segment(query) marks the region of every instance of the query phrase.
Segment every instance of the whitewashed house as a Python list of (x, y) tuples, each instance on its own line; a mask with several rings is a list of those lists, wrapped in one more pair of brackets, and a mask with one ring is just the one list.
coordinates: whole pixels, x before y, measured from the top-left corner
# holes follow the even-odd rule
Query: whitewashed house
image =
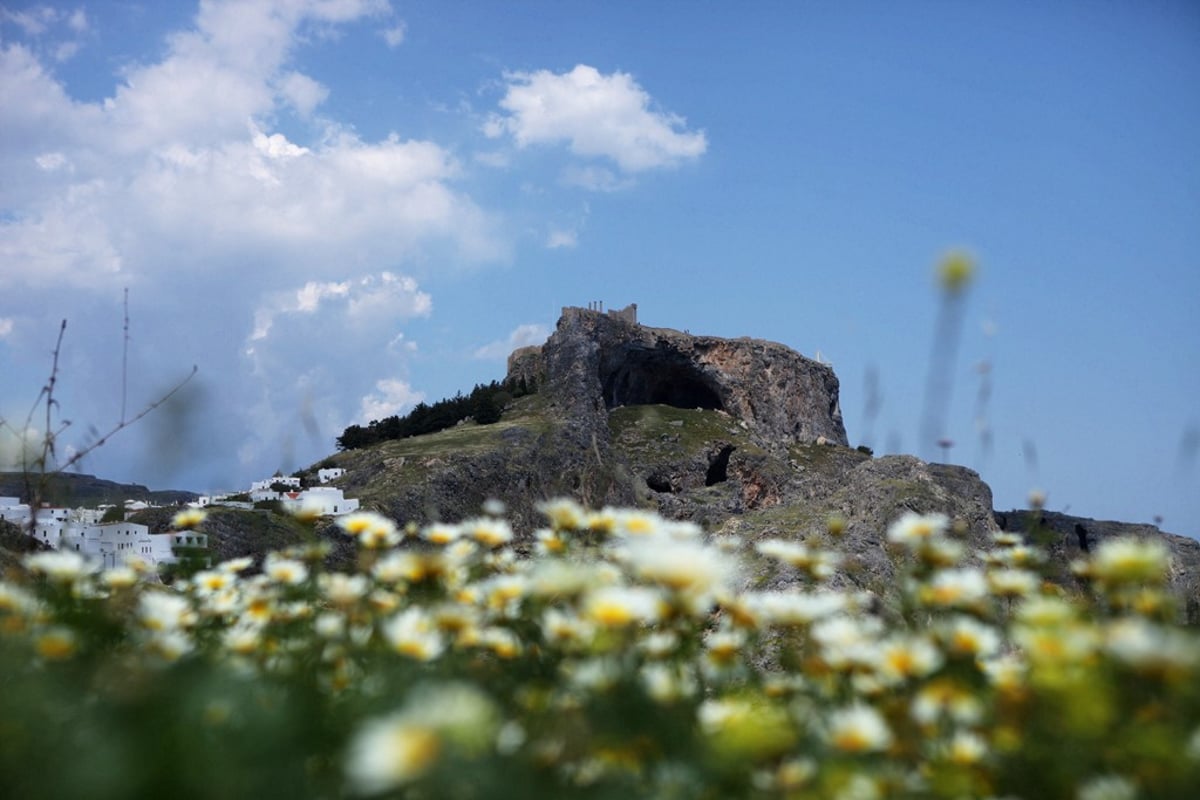
[(37, 510), (36, 516), (38, 521), (57, 521), (65, 523), (71, 518), (72, 510), (64, 507), (44, 506)]
[(53, 548), (59, 548), (61, 540), (73, 530), (78, 530), (81, 526), (71, 521), (71, 510), (66, 508), (48, 506), (37, 509), (34, 520), (33, 535), (35, 539)]
[(4, 520), (23, 527), (28, 524), (31, 513), (30, 505), (20, 502), (18, 497), (9, 497), (0, 497), (0, 520)]
[(172, 563), (178, 562), (177, 548), (208, 548), (208, 535), (197, 531), (188, 531), (175, 531), (150, 536), (151, 549), (150, 554), (155, 564)]
[(255, 481), (251, 484), (250, 491), (252, 495), (257, 491), (272, 491), (272, 486), (279, 484), (284, 485), (296, 491), (300, 489), (301, 483), (299, 477), (284, 477), (280, 476), (271, 478), (266, 480)]
[(294, 513), (300, 511), (315, 513), (321, 516), (337, 516), (350, 513), (359, 509), (359, 499), (345, 498), (342, 489), (322, 486), (310, 488), (300, 492), (290, 492), (281, 500), (285, 509)]
[(39, 518), (35, 523), (32, 533), (34, 539), (52, 548), (59, 549), (64, 536), (70, 533), (72, 529), (78, 530), (77, 526), (73, 528), (68, 526), (69, 524), (57, 519), (49, 518), (43, 519)]
[(101, 506), (95, 509), (83, 508), (78, 508), (70, 510), (70, 520), (83, 525), (91, 525), (100, 524), (104, 514), (112, 506)]
[(341, 477), (345, 474), (345, 468), (323, 468), (318, 470), (318, 479), (321, 484), (325, 484), (331, 481)]
[(39, 516), (34, 531), (34, 538), (51, 548), (76, 552), (100, 563), (103, 568), (110, 568), (126, 562), (130, 557), (136, 557), (154, 566), (173, 563), (179, 560), (174, 549), (178, 547), (207, 548), (207, 535), (194, 531), (171, 532), (164, 534), (150, 534), (148, 526), (136, 523), (122, 522), (82, 525), (74, 520), (63, 520), (50, 513)]
[(127, 557), (136, 555), (150, 561), (151, 537), (147, 525), (124, 522), (114, 522), (80, 527), (71, 526), (64, 531), (58, 547), (65, 550), (73, 550), (98, 561), (107, 569), (125, 562)]

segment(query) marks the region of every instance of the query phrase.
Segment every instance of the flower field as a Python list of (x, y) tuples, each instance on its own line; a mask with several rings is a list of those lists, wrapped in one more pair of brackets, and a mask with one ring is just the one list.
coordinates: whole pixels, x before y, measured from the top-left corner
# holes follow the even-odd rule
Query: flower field
[[(248, 558), (217, 564), (165, 585), (138, 563), (98, 571), (70, 552), (35, 553), (0, 584), (0, 797), (108, 797), (719, 798), (1191, 798), (1200, 786), (1200, 634), (1179, 624), (1166, 584), (1171, 566), (1166, 550), (1152, 541), (1108, 540), (1075, 569), (1081, 589), (1066, 590), (1042, 580), (1042, 554), (1017, 536), (998, 532), (988, 553), (969, 553), (947, 517), (907, 513), (879, 536), (896, 564), (895, 590), (885, 598), (856, 588), (839, 572), (838, 521), (803, 540), (739, 541), (637, 510), (590, 511), (562, 499), (543, 504), (547, 525), (519, 546), (499, 507), (464, 523), (403, 528), (371, 512), (340, 518), (341, 530), (358, 541), (358, 568), (352, 573), (327, 571), (320, 542), (267, 557), (258, 571)], [(203, 527), (201, 514), (177, 519), (177, 525)]]

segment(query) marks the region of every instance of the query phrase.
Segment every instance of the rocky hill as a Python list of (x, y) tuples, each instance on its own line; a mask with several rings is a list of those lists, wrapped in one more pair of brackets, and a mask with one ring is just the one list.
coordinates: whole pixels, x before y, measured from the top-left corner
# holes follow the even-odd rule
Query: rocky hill
[[(960, 526), (974, 554), (983, 552), (1000, 525), (993, 511), (991, 491), (974, 471), (958, 466), (926, 463), (912, 456), (875, 457), (848, 446), (839, 408), (838, 381), (831, 368), (774, 343), (750, 339), (722, 339), (642, 326), (619, 315), (569, 307), (544, 346), (515, 351), (509, 362), (509, 379), (542, 389), (509, 405), (499, 423), (482, 427), (469, 421), (441, 433), (398, 440), (332, 457), (348, 473), (337, 483), (351, 496), (401, 521), (455, 520), (474, 515), (487, 498), (505, 501), (516, 529), (528, 535), (541, 521), (535, 509), (537, 501), (565, 494), (593, 507), (607, 504), (651, 508), (671, 519), (695, 521), (715, 535), (732, 534), (751, 541), (766, 537), (821, 538), (832, 515), (845, 525), (838, 544), (846, 558), (838, 581), (885, 593), (895, 577), (883, 536), (889, 524), (905, 511), (946, 513)], [(1059, 581), (1072, 582), (1068, 563), (1083, 551), (1073, 525), (1084, 525), (1092, 542), (1123, 533), (1159, 537), (1176, 553), (1174, 585), (1194, 621), (1199, 621), (1200, 543), (1141, 526), (1124, 526), (1047, 514), (1039, 536), (1046, 539), (1055, 560), (1051, 573)], [(1009, 512), (999, 520), (1013, 530), (1033, 531), (1034, 525), (1022, 512)]]
[[(140, 484), (125, 484), (99, 478), (90, 474), (63, 472), (48, 477), (43, 500), (53, 505), (71, 507), (94, 507), (104, 504), (116, 504), (127, 500), (139, 500), (159, 504), (173, 504), (193, 500), (198, 496), (192, 492), (176, 490), (151, 490)], [(0, 496), (19, 497), (23, 503), (28, 501), (25, 474), (20, 472), (0, 472)]]

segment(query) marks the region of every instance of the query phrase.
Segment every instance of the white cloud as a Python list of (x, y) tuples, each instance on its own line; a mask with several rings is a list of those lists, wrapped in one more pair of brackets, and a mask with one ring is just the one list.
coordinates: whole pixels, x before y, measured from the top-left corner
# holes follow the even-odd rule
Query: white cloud
[[(252, 139), (252, 144), (257, 151), (271, 159), (282, 159), (299, 157), (311, 153), (309, 149), (290, 142), (287, 138), (280, 134), (273, 134), (269, 136), (256, 129)], [(257, 176), (271, 181), (275, 178), (267, 171), (252, 168)]]
[(618, 191), (629, 187), (633, 184), (633, 180), (629, 178), (621, 178), (609, 169), (593, 165), (587, 166), (571, 166), (564, 169), (561, 176), (563, 184), (570, 186), (576, 186), (592, 191), (600, 191), (609, 192)]
[(35, 162), (39, 168), (47, 172), (51, 172), (59, 169), (65, 166), (69, 163), (63, 153), (59, 152), (48, 152), (36, 157)]
[(66, 23), (69, 28), (77, 33), (82, 33), (89, 29), (89, 22), (86, 14), (84, 10), (80, 8), (69, 14), (66, 18)]
[(424, 400), (425, 395), (419, 391), (414, 391), (408, 383), (398, 379), (389, 378), (377, 381), (375, 386), (377, 391), (361, 398), (359, 422), (363, 424), (397, 415)]
[(7, 337), (13, 331), (14, 323), (11, 318), (0, 318), (0, 339)]
[(12, 424), (0, 426), (0, 470), (12, 471), (25, 469), (32, 459), (38, 458), (42, 437), (38, 429), (32, 427), (20, 429)]
[(377, 276), (368, 276), (360, 280), (358, 291), (349, 296), (348, 313), (351, 323), (361, 323), (369, 319), (405, 319), (428, 316), (432, 311), (432, 299), (429, 294), (419, 290), (417, 282), (409, 276), (397, 275), (384, 271)]
[(69, 12), (46, 5), (39, 5), (20, 11), (0, 7), (0, 41), (9, 38), (2, 29), (5, 22), (14, 25), (28, 42), (28, 46), (57, 63), (66, 62), (82, 49), (85, 36), (90, 28), (86, 13), (81, 9)]
[[(400, 330), (408, 321), (432, 314), (432, 298), (407, 271), (419, 264), (485, 263), (509, 258), (509, 238), (500, 231), (499, 218), (481, 209), (459, 184), (463, 173), (452, 153), (434, 142), (389, 136), (367, 140), (336, 120), (317, 117), (331, 90), (297, 68), (293, 52), (328, 26), (366, 17), (390, 18), (390, 7), (380, 0), (213, 0), (201, 4), (191, 27), (167, 38), (161, 58), (133, 65), (121, 73), (107, 100), (86, 103), (73, 98), (48, 66), (51, 52), (0, 36), (0, 210), (0, 317), (16, 319), (13, 297), (71, 318), (72, 343), (112, 326), (113, 297), (128, 285), (134, 298), (173, 298), (165, 307), (135, 311), (135, 325), (157, 333), (133, 341), (143, 368), (133, 372), (147, 395), (172, 380), (180, 364), (200, 363), (200, 379), (220, 388), (220, 402), (202, 436), (215, 464), (232, 451), (253, 464), (287, 460), (303, 445), (306, 453), (326, 454), (340, 430), (368, 406), (376, 411), (400, 406), (421, 393), (399, 388), (417, 345)], [(83, 358), (69, 369), (73, 384), (105, 381), (104, 368)], [(105, 418), (104, 397), (72, 402), (73, 416)], [(276, 124), (293, 110), (309, 124), (283, 132)], [(63, 18), (60, 28), (86, 28), (87, 18)], [(7, 347), (27, 329), (23, 322), (4, 334)]]
[(411, 340), (407, 340), (404, 333), (400, 332), (389, 341), (387, 345), (387, 351), (408, 354), (415, 353), (418, 349), (417, 343)]
[(314, 282), (309, 282), (296, 293), (297, 300), (296, 311), (312, 312), (317, 309), (323, 297), (345, 297), (349, 291), (349, 282), (338, 283), (328, 282), (324, 283)]
[(549, 334), (549, 326), (542, 324), (522, 324), (513, 330), (506, 339), (494, 341), (477, 349), (474, 353), (474, 358), (486, 360), (497, 360), (506, 359), (515, 349), (531, 345), (539, 345), (545, 342)]
[(566, 230), (556, 229), (550, 231), (545, 244), (546, 248), (551, 249), (573, 248), (577, 246), (578, 242), (578, 235), (576, 231), (572, 230)]
[(490, 151), (486, 152), (476, 152), (472, 157), (475, 162), (491, 168), (502, 168), (510, 166), (511, 160), (508, 154), (500, 151)]
[(317, 81), (306, 75), (293, 71), (285, 74), (278, 82), (278, 90), (285, 101), (303, 117), (309, 117), (315, 108), (326, 100), (329, 94), (329, 90)]
[[(0, 169), (12, 178), (0, 186), (0, 205), (21, 212), (0, 221), (0, 250), (23, 270), (0, 273), (0, 288), (14, 284), (95, 287), (115, 278), (131, 282), (161, 274), (217, 277), (227, 262), (242, 280), (268, 282), (271, 269), (317, 273), (352, 246), (363, 261), (397, 261), (434, 248), (448, 248), (453, 260), (477, 262), (508, 258), (508, 245), (497, 233), (496, 221), (453, 185), (462, 171), (453, 157), (434, 142), (388, 138), (370, 143), (335, 125), (311, 148), (289, 141), (283, 134), (262, 129), (275, 107), (273, 97), (308, 110), (325, 92), (319, 85), (292, 71), (278, 77), (235, 70), (193, 34), (185, 54), (139, 70), (104, 104), (74, 103), (30, 52), (14, 45), (0, 54), (0, 127), (7, 131)], [(252, 274), (222, 256), (245, 251), (275, 254)], [(270, 87), (284, 85), (289, 100)], [(181, 86), (171, 78), (186, 73)], [(188, 73), (193, 65), (204, 78)]]
[(402, 379), (416, 344), (406, 339), (401, 328), (409, 321), (432, 314), (432, 300), (411, 277), (384, 271), (340, 280), (314, 280), (290, 289), (274, 291), (264, 296), (256, 309), (254, 330), (242, 341), (243, 367), (242, 395), (248, 431), (239, 449), (243, 458), (263, 460), (289, 451), (308, 436), (319, 453), (327, 450), (344, 427), (366, 413), (388, 416), (418, 394)]
[(377, 275), (367, 275), (345, 281), (309, 281), (298, 289), (273, 293), (254, 313), (254, 328), (247, 341), (251, 353), (256, 343), (270, 336), (276, 320), (285, 315), (325, 313), (338, 315), (337, 325), (344, 330), (353, 327), (362, 328), (383, 320), (398, 321), (428, 316), (432, 311), (432, 297), (421, 290), (413, 278), (384, 271)]
[(0, 19), (14, 23), (28, 36), (37, 36), (43, 34), (58, 20), (60, 12), (51, 7), (43, 5), (22, 11), (15, 11), (8, 9), (0, 9)]
[(60, 62), (68, 61), (78, 53), (82, 46), (81, 42), (75, 41), (63, 42), (55, 45), (52, 51), (54, 60)]
[(558, 74), (546, 71), (507, 73), (507, 90), (499, 105), (508, 113), (492, 115), (484, 124), (484, 134), (494, 138), (506, 133), (511, 135), (519, 147), (540, 144), (566, 143), (577, 156), (611, 158), (625, 174), (671, 166), (702, 156), (708, 145), (703, 131), (688, 131), (685, 118), (654, 109), (651, 96), (627, 73), (615, 72), (607, 76), (588, 65), (579, 65), (569, 72)]
[(381, 31), (381, 35), (388, 46), (392, 48), (398, 47), (404, 41), (406, 33), (406, 26), (402, 21)]

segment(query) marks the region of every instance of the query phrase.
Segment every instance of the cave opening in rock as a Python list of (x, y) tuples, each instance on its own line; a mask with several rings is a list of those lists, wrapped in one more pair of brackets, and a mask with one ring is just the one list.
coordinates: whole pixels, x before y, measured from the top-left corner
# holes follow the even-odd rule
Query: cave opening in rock
[(668, 479), (656, 473), (649, 475), (646, 479), (647, 484), (650, 489), (658, 493), (673, 493), (675, 488)]
[(606, 408), (613, 408), (626, 405), (662, 404), (680, 408), (724, 409), (721, 398), (711, 381), (681, 354), (658, 350), (638, 350), (624, 354), (620, 362), (607, 368), (602, 366), (600, 375)]
[(711, 486), (728, 480), (728, 465), (730, 457), (735, 448), (733, 445), (725, 445), (717, 454), (711, 458), (706, 475), (705, 486)]

